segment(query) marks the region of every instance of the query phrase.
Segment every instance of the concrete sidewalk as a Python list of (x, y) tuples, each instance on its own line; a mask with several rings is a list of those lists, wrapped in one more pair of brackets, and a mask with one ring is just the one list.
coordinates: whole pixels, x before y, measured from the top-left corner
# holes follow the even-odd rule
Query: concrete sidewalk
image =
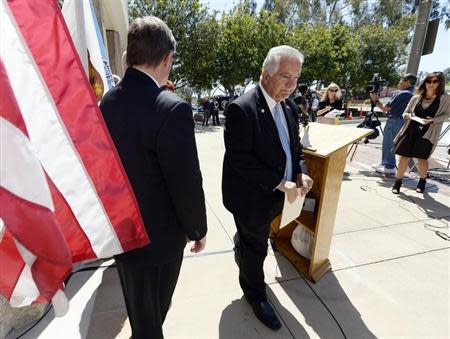
[[(194, 256), (187, 250), (179, 281), (164, 328), (166, 339), (191, 338), (216, 338), (225, 339), (260, 338), (450, 338), (449, 268), (450, 256), (449, 230), (450, 210), (450, 187), (448, 182), (429, 180), (426, 194), (416, 194), (414, 174), (405, 183), (402, 194), (395, 196), (389, 191), (394, 179), (374, 174), (369, 165), (380, 160), (379, 140), (359, 146), (352, 163), (348, 161), (342, 185), (330, 255), (332, 270), (319, 283), (314, 284), (302, 277), (285, 258), (270, 250), (265, 263), (265, 270), (269, 298), (283, 322), (282, 330), (275, 332), (267, 328), (256, 319), (249, 305), (243, 300), (238, 281), (238, 270), (234, 262), (232, 238), (235, 228), (232, 216), (223, 207), (221, 199), (221, 171), (224, 148), (222, 127), (195, 127), (207, 203), (208, 231), (206, 251)], [(68, 283), (67, 291), (72, 303), (69, 314), (62, 318), (54, 318), (52, 310), (22, 338), (129, 338), (131, 334), (116, 269), (112, 261), (103, 264), (100, 269), (75, 273)], [(15, 338), (28, 329), (24, 327), (10, 334), (7, 338)], [(437, 151), (443, 165), (446, 160), (445, 149)]]

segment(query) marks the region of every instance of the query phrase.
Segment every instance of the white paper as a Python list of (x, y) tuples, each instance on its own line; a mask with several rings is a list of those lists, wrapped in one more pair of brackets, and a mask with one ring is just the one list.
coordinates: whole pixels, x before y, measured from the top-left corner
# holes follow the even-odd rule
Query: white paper
[(334, 118), (341, 115), (342, 114), (346, 112), (344, 110), (340, 110), (334, 109), (323, 116), (330, 118)]
[(285, 194), (285, 198), (282, 213), (280, 225), (280, 228), (285, 226), (294, 220), (299, 217), (302, 209), (305, 198), (305, 196), (301, 196), (301, 189), (297, 187), (298, 193), (298, 195), (295, 201), (291, 203), (289, 203), (287, 196), (287, 194)]
[(426, 123), (422, 118), (415, 116), (411, 117), (410, 119), (419, 123), (423, 125), (426, 125)]
[(304, 148), (308, 148), (312, 146), (309, 137), (309, 126), (303, 127), (301, 125), (301, 133), (303, 130), (303, 134), (301, 138), (301, 143)]

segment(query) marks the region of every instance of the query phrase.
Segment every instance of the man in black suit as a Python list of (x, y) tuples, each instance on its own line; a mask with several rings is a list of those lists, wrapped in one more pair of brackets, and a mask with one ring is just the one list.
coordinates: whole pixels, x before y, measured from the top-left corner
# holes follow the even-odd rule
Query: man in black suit
[(208, 123), (211, 116), (213, 107), (211, 99), (209, 99), (203, 103), (203, 119), (202, 126), (209, 126), (209, 124)]
[(219, 116), (219, 101), (214, 100), (212, 103), (212, 112), (213, 126), (218, 126), (220, 125)]
[(263, 267), (264, 260), (267, 254), (267, 245), (271, 222), (281, 211), (285, 193), (290, 201), (294, 201), (299, 193), (297, 188), (301, 188), (301, 195), (307, 194), (312, 185), (312, 179), (301, 172), (300, 163), (301, 145), (299, 140), (298, 115), (296, 104), (287, 98), (295, 90), (303, 61), (303, 55), (297, 50), (289, 46), (279, 46), (271, 49), (265, 59), (259, 85), (232, 102), (227, 109), (224, 135), (226, 152), (224, 158), (222, 188), (224, 205), (233, 214), (237, 229), (235, 237), (235, 258), (239, 268), (239, 281), (245, 297), (252, 307), (257, 318), (270, 328), (276, 330), (281, 328), (281, 324), (266, 296)]
[(136, 18), (131, 24), (128, 32), (127, 61), (128, 67), (122, 81), (105, 95), (100, 107), (137, 199), (142, 217), (151, 242), (148, 246), (116, 256), (118, 270), (131, 327), (133, 339), (152, 339), (163, 338), (162, 325), (166, 316), (178, 278), (183, 256), (183, 251), (187, 241), (194, 241), (191, 252), (200, 252), (205, 246), (207, 228), (204, 196), (194, 133), (194, 122), (190, 105), (171, 92), (159, 88), (167, 82), (171, 67), (176, 43), (170, 30), (163, 21), (155, 17)]

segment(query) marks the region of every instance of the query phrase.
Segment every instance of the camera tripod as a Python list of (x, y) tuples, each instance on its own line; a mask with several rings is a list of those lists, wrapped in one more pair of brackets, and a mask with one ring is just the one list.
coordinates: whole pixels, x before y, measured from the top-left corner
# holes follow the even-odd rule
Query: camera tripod
[(297, 104), (299, 111), (299, 122), (305, 126), (310, 122), (314, 122), (316, 120), (314, 112), (312, 109), (312, 106), (314, 98), (310, 95), (306, 93), (301, 95), (297, 98), (298, 101), (293, 100)]
[[(366, 128), (371, 128), (374, 129), (379, 128), (380, 132), (384, 139), (384, 134), (378, 115), (374, 110), (376, 103), (371, 98), (371, 108), (370, 112), (365, 118), (363, 122), (363, 127)], [(359, 145), (359, 141), (355, 142), (355, 144), (354, 142), (347, 153), (346, 157), (348, 157), (351, 152), (352, 154), (350, 158), (350, 161), (352, 161), (357, 149), (358, 145)], [(369, 139), (367, 137), (362, 141), (366, 144), (369, 143)], [(372, 128), (372, 124), (374, 120), (376, 123), (376, 127)], [(352, 152), (353, 149), (353, 154)]]
[[(371, 127), (372, 121), (374, 120), (378, 123), (375, 125), (377, 125), (375, 129), (378, 127), (380, 130), (382, 136), (384, 137), (384, 133), (382, 128), (381, 127), (381, 123), (378, 117), (378, 113), (375, 112), (374, 109), (376, 106), (376, 102), (373, 102), (372, 98), (371, 101), (371, 110), (369, 114), (368, 113), (369, 120), (366, 122), (365, 122), (368, 127)], [(368, 139), (366, 137), (365, 143), (368, 143)]]

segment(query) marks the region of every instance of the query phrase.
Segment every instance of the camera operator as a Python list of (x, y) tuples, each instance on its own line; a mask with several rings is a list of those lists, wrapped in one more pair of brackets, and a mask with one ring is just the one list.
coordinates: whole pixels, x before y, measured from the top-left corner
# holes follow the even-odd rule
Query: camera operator
[(381, 164), (376, 164), (372, 165), (376, 172), (387, 174), (395, 174), (396, 161), (395, 160), (395, 154), (391, 151), (394, 144), (394, 138), (400, 130), (404, 123), (402, 115), (411, 97), (414, 90), (414, 86), (417, 80), (416, 75), (408, 72), (400, 81), (398, 85), (399, 89), (385, 106), (378, 99), (377, 93), (370, 93), (370, 98), (376, 105), (380, 109), (384, 112), (387, 112), (387, 119), (384, 131), (384, 136), (382, 146), (382, 155)]
[(309, 108), (307, 95), (308, 89), (308, 85), (302, 83), (298, 85), (298, 94), (299, 94), (294, 100), (294, 102), (298, 105), (299, 109), (303, 114), (308, 115), (308, 108)]

